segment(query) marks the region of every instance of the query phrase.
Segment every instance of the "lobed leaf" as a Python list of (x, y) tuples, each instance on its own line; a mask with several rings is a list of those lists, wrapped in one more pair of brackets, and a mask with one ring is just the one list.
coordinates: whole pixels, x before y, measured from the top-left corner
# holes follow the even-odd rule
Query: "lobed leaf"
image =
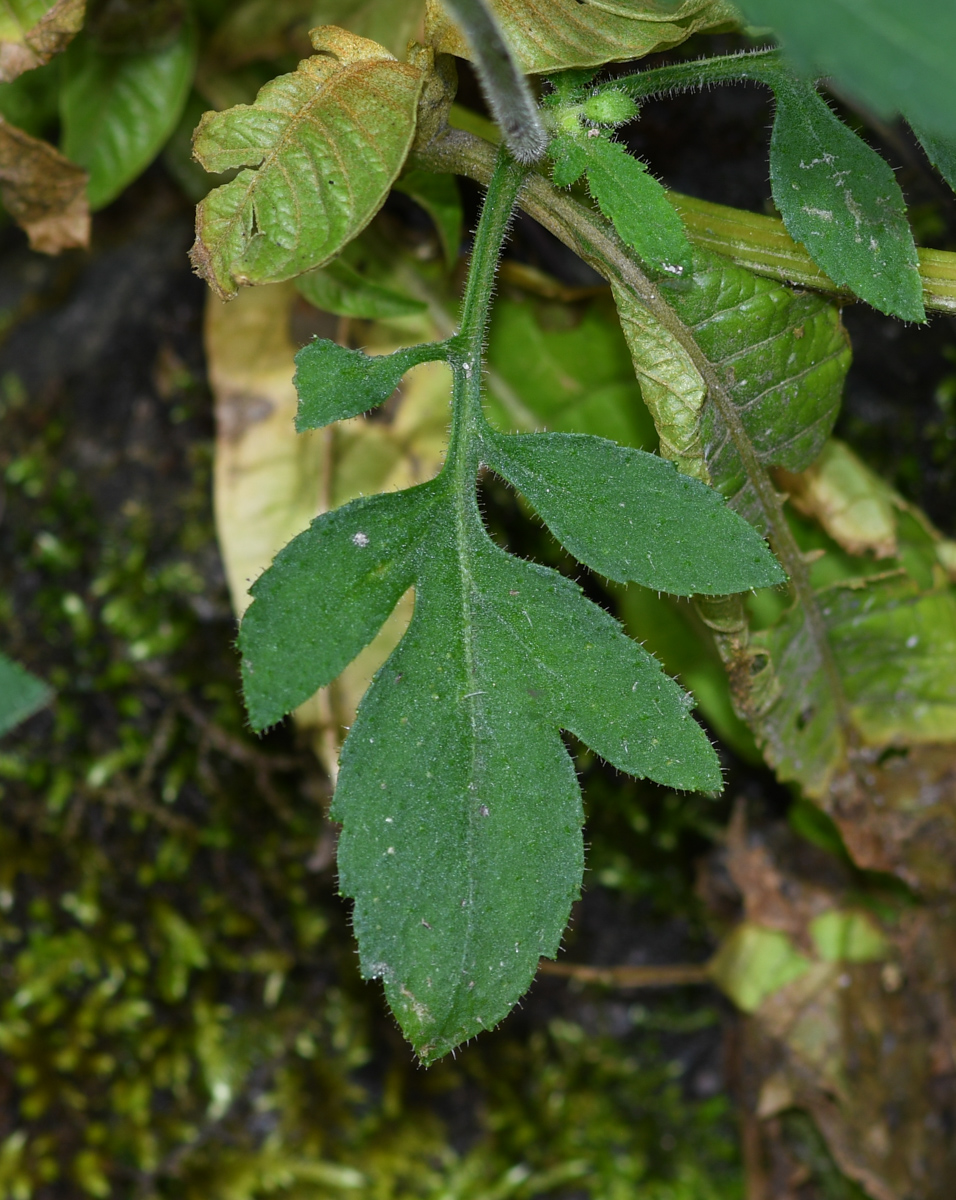
[(152, 162), (176, 126), (187, 99), (194, 74), (197, 49), (195, 29), (186, 22), (175, 39), (158, 49), (129, 55), (100, 52), (91, 40), (84, 38), (74, 43), (65, 57), (60, 99), (63, 153), (90, 173), (87, 192), (91, 209), (98, 210), (110, 202)]
[[(538, 74), (634, 59), (678, 45), (696, 33), (730, 27), (738, 18), (734, 9), (722, 0), (638, 0), (634, 2), (595, 3), (578, 0), (492, 0), (491, 6), (516, 59), (525, 73)], [(439, 52), (470, 59), (468, 43), (437, 0), (426, 0), (426, 40)]]
[(902, 110), (933, 134), (956, 137), (956, 76), (952, 69), (953, 48), (956, 44), (956, 8), (946, 0), (910, 0), (904, 6), (895, 0), (802, 0), (797, 5), (789, 0), (740, 0), (739, 7), (751, 21), (773, 28), (801, 71), (831, 77), (875, 112), (887, 118)]
[(486, 442), (485, 461), (524, 495), (555, 536), (581, 562), (618, 583), (633, 582), (675, 595), (725, 594), (782, 583), (786, 577), (755, 530), (727, 507), (717, 492), (695, 479), (678, 473), (673, 464), (655, 455), (587, 435), (531, 434), (489, 438)]
[(359, 415), (385, 402), (410, 368), (421, 363), (443, 359), (447, 352), (443, 343), (433, 343), (405, 348), (383, 356), (370, 356), (359, 350), (347, 349), (327, 339), (316, 339), (296, 354), (295, 385), (299, 395), (299, 404), (295, 424), (298, 432), (319, 428), (339, 420)]
[(417, 67), (396, 61), (382, 46), (328, 25), (311, 32), (317, 54), (301, 62), (295, 72), (278, 77), (260, 90), (255, 103), (205, 115), (195, 135), (194, 155), (209, 172), (244, 167), (233, 181), (212, 191), (198, 208), (196, 242), (191, 253), (195, 268), (224, 299), (235, 295), (240, 286), (287, 279), (328, 262), (369, 223), (382, 204), (401, 169), (414, 137), (416, 108), (424, 77)]
[[(672, 291), (669, 301), (729, 390), (760, 463), (765, 467), (783, 466), (795, 472), (804, 469), (818, 455), (836, 420), (851, 352), (835, 305), (823, 299), (753, 275), (714, 256), (696, 250), (692, 288)], [(763, 520), (736, 448), (714, 406), (705, 401), (703, 381), (692, 360), (626, 289), (617, 285), (615, 297), (636, 370), (650, 407), (664, 416), (664, 431), (684, 470), (684, 461), (696, 462), (697, 474), (722, 491), (735, 509), (763, 531)]]
[(333, 813), (344, 825), (338, 857), (342, 890), (356, 899), (354, 921), (365, 975), (382, 977), (389, 1001), (422, 1060), (432, 1061), (503, 1017), (531, 982), (540, 955), (554, 955), (580, 882), (583, 862), (580, 798), (571, 762), (557, 731), (568, 728), (621, 769), (679, 786), (719, 787), (721, 774), (708, 742), (689, 714), (688, 700), (653, 659), (569, 581), (553, 571), (514, 559), (490, 543), (473, 508), (464, 531), (452, 535), (454, 512), (447, 511), (420, 548), (415, 613), (406, 636), (374, 681), (345, 744)]
[(890, 165), (836, 116), (813, 86), (778, 76), (774, 79), (776, 111), (770, 148), (770, 168), (773, 197), (789, 233), (806, 246), (815, 261), (837, 285), (845, 285), (871, 305), (888, 314), (915, 321), (925, 320), (917, 248), (907, 220), (905, 200)]
[(0, 652), (0, 737), (48, 704), (53, 694), (49, 687), (17, 663)]

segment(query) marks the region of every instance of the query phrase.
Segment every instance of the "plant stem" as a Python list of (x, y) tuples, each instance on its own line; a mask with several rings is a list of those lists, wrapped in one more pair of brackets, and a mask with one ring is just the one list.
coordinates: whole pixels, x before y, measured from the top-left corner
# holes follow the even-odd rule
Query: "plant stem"
[[(801, 608), (826, 681), (845, 743), (850, 746), (856, 741), (848, 704), (820, 608), (810, 582), (807, 566), (783, 512), (781, 500), (770, 478), (758, 460), (731, 395), (691, 333), (600, 216), (566, 194), (552, 187), (542, 175), (531, 173), (521, 196), (521, 207), (606, 278), (615, 280), (628, 289), (689, 355), (705, 383), (709, 397), (727, 427), (760, 504), (774, 550), (790, 577), (792, 589)], [(430, 170), (454, 172), (483, 182), (491, 176), (495, 148), (475, 136), (453, 130), (418, 154), (418, 164)]]
[(453, 405), (451, 433), (445, 468), (456, 485), (463, 487), (470, 476), (473, 481), (477, 468), (476, 457), (481, 434), (486, 422), (481, 404), (483, 349), (499, 257), (510, 222), (515, 201), (528, 170), (516, 162), (505, 148), (500, 148), (490, 177), (472, 252), (458, 332), (450, 343), (450, 362), (453, 373)]
[(779, 52), (775, 49), (764, 49), (683, 62), (616, 78), (605, 86), (607, 90), (625, 91), (635, 99), (642, 99), (669, 92), (702, 88), (717, 83), (730, 83), (744, 80), (771, 85), (784, 69)]

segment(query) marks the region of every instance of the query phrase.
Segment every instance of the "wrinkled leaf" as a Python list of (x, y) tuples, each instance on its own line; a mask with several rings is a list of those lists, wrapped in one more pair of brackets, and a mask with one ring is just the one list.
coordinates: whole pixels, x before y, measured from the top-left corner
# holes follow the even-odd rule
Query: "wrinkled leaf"
[(0, 652), (0, 737), (48, 704), (53, 696), (49, 687), (17, 663)]
[(888, 314), (916, 321), (925, 320), (916, 246), (907, 220), (905, 200), (891, 168), (880, 156), (833, 114), (815, 88), (780, 76), (774, 82), (776, 110), (770, 149), (770, 166), (773, 197), (789, 233), (806, 246), (814, 260), (836, 284), (846, 286), (871, 305)]
[(234, 296), (240, 286), (290, 278), (327, 262), (367, 225), (383, 203), (402, 166), (414, 136), (416, 108), (424, 77), (416, 67), (396, 61), (382, 46), (333, 27), (323, 27), (311, 33), (317, 54), (299, 64), (298, 70), (267, 83), (253, 105), (239, 105), (223, 113), (206, 113), (195, 135), (194, 153), (209, 172), (243, 167), (236, 179), (208, 194), (197, 212), (197, 240), (191, 253), (195, 268), (223, 298)]
[(32, 137), (8, 123), (0, 116), (0, 197), (7, 212), (27, 233), (32, 248), (43, 253), (56, 254), (66, 249), (88, 246), (90, 233), (90, 217), (86, 194), (87, 174), (46, 142)]
[(752, 527), (727, 508), (717, 493), (691, 477), (680, 475), (669, 461), (643, 451), (625, 448), (607, 440), (579, 434), (530, 434), (489, 438), (484, 455), (488, 464), (522, 493), (555, 536), (576, 558), (606, 577), (680, 595), (733, 593), (755, 586), (772, 586), (786, 580), (782, 571)]
[(554, 180), (556, 184), (573, 183), (584, 169), (586, 173), (590, 191), (602, 212), (614, 225), (621, 239), (656, 270), (675, 276), (682, 276), (691, 269), (691, 249), (679, 216), (668, 201), (663, 187), (648, 172), (645, 166), (627, 152), (625, 147), (603, 136), (589, 137), (582, 130), (579, 135), (561, 135), (552, 142), (555, 165)]
[(444, 358), (444, 346), (434, 343), (401, 349), (386, 356), (370, 356), (361, 351), (348, 349), (326, 339), (317, 339), (297, 353), (295, 384), (299, 397), (296, 425), (297, 431), (316, 429), (340, 420), (359, 415), (385, 402), (412, 366)]
[[(717, 0), (642, 0), (638, 3), (583, 3), (573, 0), (492, 0), (492, 7), (517, 60), (526, 73), (536, 74), (634, 59), (678, 45), (693, 34), (732, 25), (738, 18), (732, 6)], [(437, 0), (426, 0), (426, 40), (441, 52), (467, 58), (471, 57), (466, 41)]]
[[(835, 422), (851, 353), (834, 304), (754, 275), (698, 250), (692, 288), (671, 290), (669, 301), (731, 393), (760, 464), (802, 470), (817, 456)], [(714, 405), (706, 402), (704, 383), (687, 353), (625, 288), (614, 286), (615, 299), (644, 395), (661, 432), (662, 451), (685, 472), (712, 482), (741, 514), (764, 531), (764, 521), (734, 444)]]
[(799, 69), (820, 76), (830, 76), (879, 115), (887, 118), (902, 110), (932, 133), (950, 137), (956, 135), (956, 77), (952, 69), (953, 48), (956, 44), (956, 8), (946, 0), (910, 0), (904, 5), (894, 0), (839, 0), (838, 4), (825, 0), (740, 0), (739, 7), (752, 22), (773, 28)]
[(175, 128), (190, 91), (196, 58), (196, 34), (191, 25), (185, 23), (175, 39), (156, 50), (127, 54), (111, 54), (99, 51), (90, 39), (77, 40), (64, 60), (64, 74), (60, 97), (63, 152), (89, 172), (88, 198), (94, 211), (108, 204), (151, 163)]
[(65, 48), (82, 26), (85, 14), (86, 0), (57, 0), (52, 4), (47, 0), (0, 0), (0, 82), (9, 82), (27, 71), (42, 65)]

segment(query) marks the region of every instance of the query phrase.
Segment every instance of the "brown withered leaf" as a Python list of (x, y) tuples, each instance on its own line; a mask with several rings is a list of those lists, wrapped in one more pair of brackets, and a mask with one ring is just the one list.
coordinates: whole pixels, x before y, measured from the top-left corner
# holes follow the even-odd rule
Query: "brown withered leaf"
[[(738, 812), (718, 869), (739, 887), (748, 924), (786, 931), (796, 944), (812, 948), (813, 964), (765, 997), (744, 1021), (737, 1083), (757, 1145), (751, 1148), (751, 1200), (798, 1200), (830, 1194), (793, 1137), (800, 1111), (809, 1115), (840, 1172), (857, 1183), (873, 1200), (948, 1200), (956, 1173), (956, 1144), (948, 1132), (956, 1118), (956, 912), (951, 885), (919, 906), (872, 895), (867, 908), (861, 908), (861, 881), (851, 868), (779, 827), (748, 833)], [(843, 952), (825, 936), (824, 924), (858, 919), (879, 934), (871, 943)], [(932, 789), (953, 777), (941, 754), (917, 767), (922, 787)], [(902, 767), (891, 776), (900, 796), (916, 799), (920, 784), (906, 785)], [(896, 819), (920, 823), (907, 803), (896, 800)], [(938, 850), (953, 870), (952, 846), (939, 843)]]
[(83, 25), (87, 0), (57, 0), (32, 24), (25, 28), (21, 17), (7, 0), (0, 0), (0, 82), (9, 82), (28, 70), (41, 66), (66, 47)]
[(34, 250), (54, 255), (66, 249), (86, 247), (89, 243), (90, 217), (86, 194), (87, 173), (66, 158), (48, 143), (27, 134), (0, 117), (0, 198), (9, 215), (24, 229)]

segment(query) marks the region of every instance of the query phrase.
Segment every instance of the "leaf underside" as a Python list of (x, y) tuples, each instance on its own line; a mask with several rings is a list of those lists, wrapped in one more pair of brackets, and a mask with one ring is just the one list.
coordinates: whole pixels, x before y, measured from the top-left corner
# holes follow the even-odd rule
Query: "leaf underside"
[(318, 54), (301, 62), (296, 71), (276, 78), (260, 90), (255, 103), (205, 115), (195, 135), (194, 155), (210, 173), (241, 168), (235, 180), (213, 190), (198, 208), (196, 242), (191, 253), (196, 269), (224, 299), (236, 294), (238, 287), (291, 278), (326, 263), (368, 224), (385, 199), (404, 162), (414, 136), (416, 109), (424, 77), (417, 67), (396, 61), (382, 46), (330, 26), (311, 31)]
[[(491, 6), (516, 59), (527, 74), (543, 74), (575, 67), (599, 66), (609, 62), (627, 61), (678, 45), (694, 34), (733, 24), (737, 18), (731, 6), (719, 0), (645, 0), (640, 5), (616, 4), (583, 4), (576, 0), (492, 0)], [(426, 40), (439, 52), (470, 59), (471, 54), (466, 41), (437, 0), (428, 0), (426, 7)]]

